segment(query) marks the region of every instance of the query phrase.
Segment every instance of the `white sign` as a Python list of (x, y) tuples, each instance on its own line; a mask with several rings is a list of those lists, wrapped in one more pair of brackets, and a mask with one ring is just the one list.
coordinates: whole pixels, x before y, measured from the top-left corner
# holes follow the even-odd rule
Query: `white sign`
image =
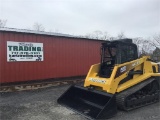
[(94, 78), (89, 78), (89, 80), (93, 82), (96, 82), (104, 84), (107, 82), (104, 80), (102, 80)]
[(43, 61), (44, 57), (43, 59), (43, 43), (39, 43), (23, 42), (17, 42), (7, 41), (7, 60), (8, 62), (13, 61)]
[(122, 73), (126, 71), (127, 67), (126, 66), (122, 66), (124, 67), (120, 68), (120, 72)]

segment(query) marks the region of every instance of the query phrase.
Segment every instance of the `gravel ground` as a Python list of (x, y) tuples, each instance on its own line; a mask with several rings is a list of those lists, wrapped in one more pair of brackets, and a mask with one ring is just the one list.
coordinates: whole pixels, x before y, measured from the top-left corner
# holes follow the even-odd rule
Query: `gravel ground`
[[(68, 85), (64, 86), (62, 86), (46, 88), (37, 90), (30, 91), (26, 91), (7, 93), (1, 93), (0, 96), (0, 120), (87, 120), (87, 119), (80, 115), (64, 107), (59, 105), (56, 101), (59, 96), (70, 86)], [(118, 110), (118, 114), (114, 117), (108, 120), (160, 120), (160, 102), (151, 105), (127, 112), (122, 111)]]

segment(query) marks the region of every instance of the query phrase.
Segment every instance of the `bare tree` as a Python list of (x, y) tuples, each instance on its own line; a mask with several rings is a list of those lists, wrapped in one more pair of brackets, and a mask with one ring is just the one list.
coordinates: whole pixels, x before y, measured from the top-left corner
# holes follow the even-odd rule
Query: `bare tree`
[(91, 34), (87, 34), (83, 36), (81, 37), (83, 37), (91, 39), (93, 39), (93, 36)]
[(139, 56), (141, 54), (145, 55), (149, 55), (153, 53), (153, 52), (156, 47), (155, 43), (151, 40), (150, 39), (146, 39), (139, 37), (137, 38), (133, 38), (133, 42), (137, 45), (139, 53)]
[(0, 19), (0, 28), (2, 28), (6, 26), (7, 20), (4, 20)]
[(118, 39), (122, 39), (127, 37), (125, 35), (124, 32), (120, 32), (117, 36)]
[(154, 50), (152, 55), (152, 59), (156, 61), (160, 61), (160, 33), (157, 34), (153, 36), (152, 44), (156, 45), (155, 46), (155, 50)]
[(99, 30), (97, 30), (93, 32), (85, 35), (84, 37), (87, 38), (93, 39), (106, 40), (111, 40), (111, 38), (109, 34), (107, 33), (109, 32), (103, 32)]
[(84, 37), (92, 39), (102, 39), (103, 33), (102, 31), (98, 30), (95, 31), (91, 33), (86, 34)]
[(160, 33), (158, 34), (157, 34), (154, 36), (153, 37), (154, 41), (159, 44), (157, 45), (160, 45)]
[(99, 30), (97, 30), (93, 32), (92, 35), (94, 39), (101, 39), (103, 35), (103, 32)]
[(42, 24), (38, 23), (34, 23), (33, 28), (34, 30), (39, 31), (45, 31), (45, 29)]
[(107, 33), (109, 32), (103, 32), (99, 30), (97, 30), (89, 34), (86, 34), (84, 37), (92, 39), (106, 40), (111, 41), (117, 39), (122, 39), (127, 37), (125, 35), (124, 32), (120, 32), (117, 37), (112, 36), (109, 34)]
[(110, 34), (109, 36), (108, 32), (103, 32), (102, 40), (110, 40)]

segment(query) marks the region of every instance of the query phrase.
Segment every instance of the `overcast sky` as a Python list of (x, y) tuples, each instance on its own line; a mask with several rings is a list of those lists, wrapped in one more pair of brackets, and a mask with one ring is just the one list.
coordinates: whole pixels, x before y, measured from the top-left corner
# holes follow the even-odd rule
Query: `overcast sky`
[(59, 32), (71, 34), (76, 35), (84, 35), (92, 32), (98, 30), (109, 33), (110, 35), (115, 36), (119, 33), (123, 32), (129, 37), (148, 37), (152, 36), (160, 31), (160, 0), (0, 0), (0, 19), (7, 19), (6, 27), (26, 29), (32, 29), (35, 22), (41, 23), (45, 27), (45, 31), (53, 31), (58, 30)]

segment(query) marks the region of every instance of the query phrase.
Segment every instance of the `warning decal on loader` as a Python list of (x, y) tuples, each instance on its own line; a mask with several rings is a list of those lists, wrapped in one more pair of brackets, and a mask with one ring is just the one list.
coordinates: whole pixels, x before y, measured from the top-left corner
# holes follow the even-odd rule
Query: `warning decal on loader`
[(104, 84), (107, 82), (104, 80), (102, 80), (94, 78), (89, 78), (89, 80), (93, 82), (96, 82)]

